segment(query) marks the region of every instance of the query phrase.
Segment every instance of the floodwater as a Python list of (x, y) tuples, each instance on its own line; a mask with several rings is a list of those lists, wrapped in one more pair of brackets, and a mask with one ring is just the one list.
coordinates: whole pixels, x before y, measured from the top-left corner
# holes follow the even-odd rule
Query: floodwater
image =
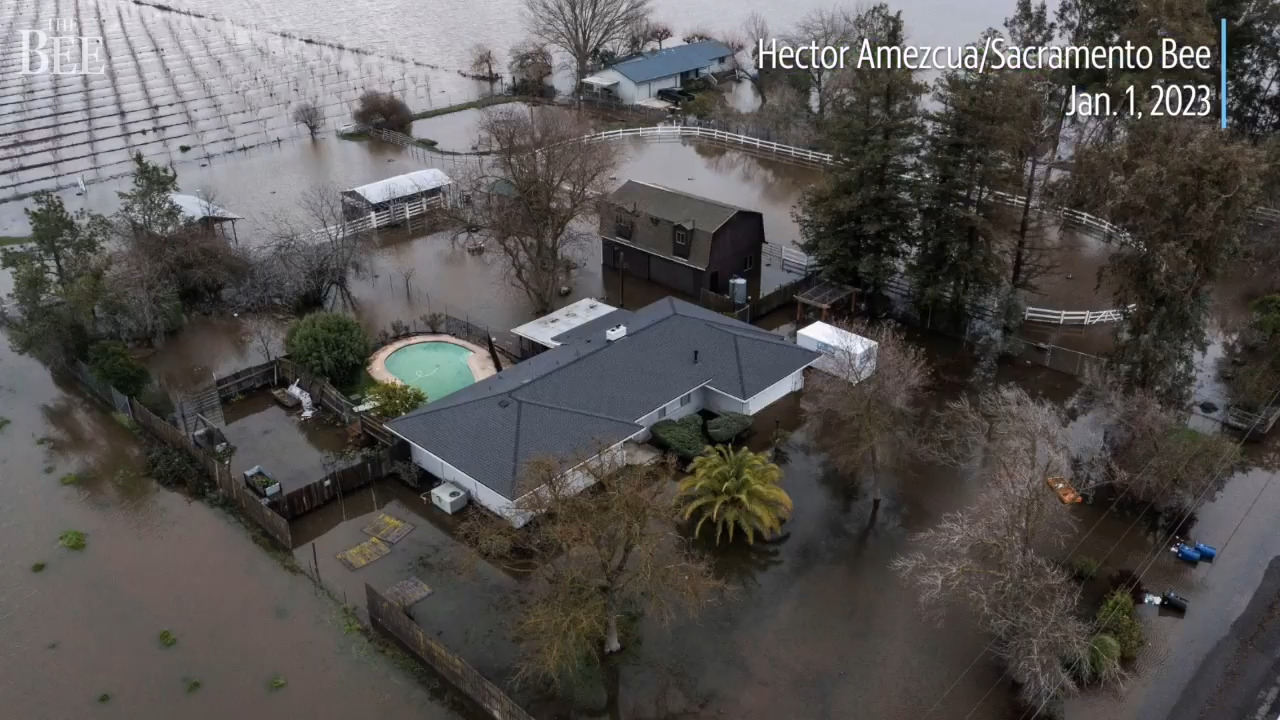
[[(511, 48), (525, 37), (519, 0), (490, 0), (448, 7), (405, 0), (368, 0), (318, 7), (304, 0), (264, 3), (257, 0), (178, 0), (168, 3), (122, 0), (55, 0), (0, 0), (11, 37), (24, 30), (51, 30), (51, 22), (74, 22), (76, 30), (58, 29), (51, 33), (101, 38), (102, 65), (75, 50), (67, 60), (94, 73), (18, 73), (26, 59), (15, 42), (0, 61), (0, 198), (116, 177), (127, 172), (134, 152), (164, 163), (195, 164), (216, 156), (306, 136), (307, 131), (291, 118), (296, 106), (309, 101), (321, 110), (325, 135), (347, 120), (354, 101), (365, 90), (392, 90), (418, 111), (465, 102), (501, 88), (467, 78), (473, 44), (484, 43), (495, 50), (502, 66)], [(1000, 25), (1014, 4), (1006, 0), (984, 0), (978, 8), (932, 0), (907, 0), (894, 5), (905, 14), (912, 43), (960, 45), (975, 40), (983, 29)], [(663, 0), (654, 5), (655, 18), (673, 25), (677, 35), (696, 29), (736, 35), (750, 11), (765, 14), (777, 34), (787, 34), (804, 13), (829, 6), (816, 0), (778, 6)], [(560, 62), (557, 84), (567, 89), (569, 63)], [(734, 105), (745, 105), (740, 92), (734, 92)]]
[[(422, 61), (452, 69), (467, 69), (471, 62), (471, 47), (479, 42), (493, 48), (500, 60), (527, 35), (521, 0), (482, 0), (456, 4), (424, 3), (411, 0), (367, 0), (324, 6), (323, 13), (309, 0), (170, 0), (169, 5), (253, 23), (263, 28), (292, 30), (304, 35), (331, 40), (388, 53), (405, 54)], [(791, 35), (795, 24), (808, 12), (838, 6), (855, 7), (856, 3), (819, 0), (779, 3), (756, 0), (730, 3), (719, 0), (656, 0), (652, 3), (654, 19), (672, 26), (676, 37), (697, 29), (714, 34), (742, 35), (742, 23), (752, 11), (764, 15), (775, 35)], [(900, 0), (890, 3), (895, 10), (902, 10), (910, 43), (930, 45), (961, 45), (975, 41), (984, 29), (1000, 26), (1013, 9), (1013, 0), (982, 0), (970, 3), (957, 3), (940, 0)], [(1049, 2), (1052, 10), (1059, 3)]]
[[(157, 486), (142, 475), (142, 456), (134, 439), (123, 427), (68, 387), (55, 383), (44, 367), (12, 353), (0, 337), (0, 414), (9, 420), (0, 437), (0, 621), (6, 640), (0, 648), (0, 715), (38, 720), (85, 717), (145, 719), (255, 717), (324, 718), (376, 717), (449, 719), (458, 717), (355, 634), (347, 635), (336, 603), (316, 591), (304, 576), (289, 572), (251, 539), (247, 531), (218, 511)], [(79, 530), (87, 535), (87, 547), (79, 552), (57, 546), (63, 530)], [(157, 639), (162, 630), (170, 630), (178, 644), (165, 650)], [(272, 692), (267, 685), (279, 675), (288, 685)], [(80, 483), (64, 486), (59, 479), (74, 472)], [(32, 571), (36, 562), (46, 563), (41, 573)]]

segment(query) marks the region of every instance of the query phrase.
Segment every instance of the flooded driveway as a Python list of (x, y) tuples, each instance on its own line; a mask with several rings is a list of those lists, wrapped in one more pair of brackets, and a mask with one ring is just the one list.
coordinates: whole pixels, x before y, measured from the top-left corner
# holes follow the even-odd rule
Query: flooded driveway
[[(0, 333), (0, 414), (9, 420), (0, 437), (0, 622), (6, 637), (0, 648), (0, 694), (5, 716), (47, 720), (88, 717), (166, 720), (174, 717), (219, 720), (230, 717), (455, 719), (459, 717), (356, 634), (346, 634), (337, 603), (318, 593), (304, 576), (291, 573), (252, 541), (247, 531), (222, 513), (157, 486), (141, 475), (143, 459), (131, 433), (69, 388), (54, 383), (47, 370), (28, 359), (14, 356)], [(78, 552), (57, 546), (65, 529), (84, 532), (88, 546)], [(165, 649), (157, 638), (168, 629), (178, 642)], [(288, 685), (272, 692), (268, 684), (278, 676)], [(62, 484), (62, 477), (75, 473), (75, 484)]]

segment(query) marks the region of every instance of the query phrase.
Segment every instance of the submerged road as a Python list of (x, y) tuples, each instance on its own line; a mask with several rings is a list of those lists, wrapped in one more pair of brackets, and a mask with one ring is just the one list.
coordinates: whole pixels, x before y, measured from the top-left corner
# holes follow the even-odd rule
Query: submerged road
[(1227, 635), (1216, 644), (1185, 688), (1178, 702), (1168, 716), (1168, 720), (1202, 720), (1236, 718), (1243, 720), (1276, 720), (1280, 715), (1280, 556), (1271, 561), (1260, 585), (1244, 611), (1231, 627)]

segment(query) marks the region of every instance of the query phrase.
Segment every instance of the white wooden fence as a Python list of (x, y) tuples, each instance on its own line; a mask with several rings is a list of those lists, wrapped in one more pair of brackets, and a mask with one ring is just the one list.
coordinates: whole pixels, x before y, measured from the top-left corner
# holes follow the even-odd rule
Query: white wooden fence
[[(680, 140), (688, 138), (719, 143), (754, 151), (765, 152), (809, 165), (828, 166), (837, 159), (831, 154), (710, 128), (681, 125), (655, 125), (657, 126), (616, 129), (584, 136), (573, 142), (589, 142), (634, 137), (650, 140)], [(1098, 235), (1105, 241), (1127, 242), (1129, 237), (1128, 233), (1108, 221), (1078, 210), (1043, 205), (1039, 200), (1032, 198), (1031, 207), (1043, 212), (1055, 214)], [(445, 153), (421, 146), (413, 137), (386, 130), (372, 130), (372, 134), (382, 139), (411, 149), (422, 154), (452, 155), (483, 154), (479, 153)], [(1250, 210), (1255, 221), (1262, 224), (1280, 224), (1280, 210), (1261, 207)], [(1009, 206), (1020, 207), (1027, 201), (1024, 196), (1001, 192), (993, 192), (996, 201)]]
[(431, 209), (446, 206), (443, 196), (438, 195), (427, 198), (419, 198), (404, 204), (394, 205), (382, 211), (370, 213), (366, 216), (337, 225), (323, 227), (312, 231), (312, 236), (335, 238), (345, 237), (403, 223), (412, 218), (424, 215)]
[(1062, 325), (1089, 325), (1122, 321), (1126, 312), (1137, 306), (1132, 304), (1128, 309), (1112, 309), (1092, 311), (1068, 311), (1031, 307), (1027, 307), (1024, 312), (1024, 321), (1046, 323)]
[(763, 246), (762, 256), (767, 259), (777, 261), (783, 270), (800, 274), (807, 274), (813, 266), (811, 258), (804, 253), (792, 246), (766, 242)]

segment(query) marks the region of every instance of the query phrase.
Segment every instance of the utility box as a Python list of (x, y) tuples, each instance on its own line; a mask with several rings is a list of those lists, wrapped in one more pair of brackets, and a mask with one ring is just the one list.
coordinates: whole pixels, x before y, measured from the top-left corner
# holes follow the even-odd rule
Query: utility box
[(469, 500), (468, 494), (463, 490), (450, 483), (445, 482), (431, 490), (430, 494), (433, 505), (450, 514), (454, 514), (466, 506)]

